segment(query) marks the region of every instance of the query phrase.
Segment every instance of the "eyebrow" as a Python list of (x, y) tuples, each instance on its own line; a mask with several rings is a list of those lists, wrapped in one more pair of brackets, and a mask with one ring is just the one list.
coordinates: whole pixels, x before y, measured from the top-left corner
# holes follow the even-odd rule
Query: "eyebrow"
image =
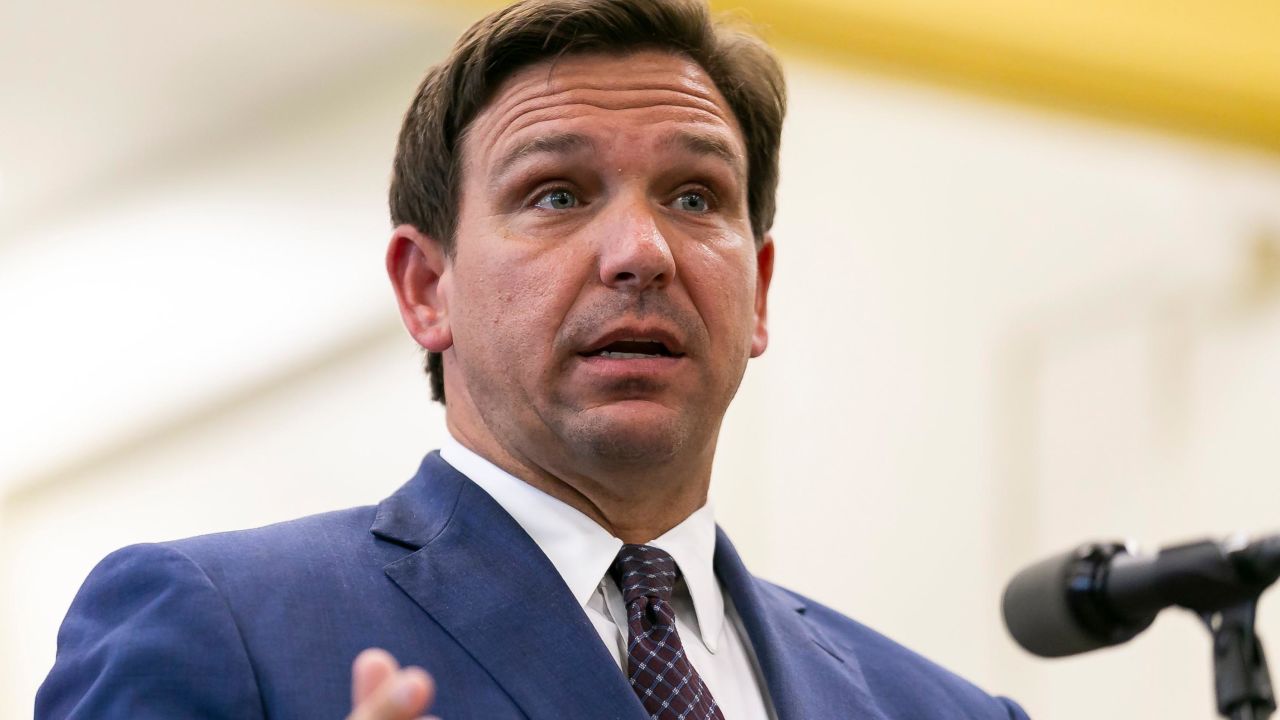
[[(494, 179), (501, 179), (519, 162), (531, 156), (539, 154), (568, 155), (578, 152), (595, 150), (595, 144), (590, 137), (577, 133), (558, 133), (534, 138), (519, 145), (501, 157), (495, 164)], [(678, 149), (698, 155), (717, 158), (727, 164), (741, 181), (746, 173), (740, 156), (729, 143), (717, 135), (683, 131), (668, 136), (663, 142), (666, 147)]]
[(594, 150), (594, 143), (589, 137), (575, 133), (561, 133), (537, 137), (518, 146), (503, 156), (496, 164), (495, 178), (500, 178), (506, 175), (512, 167), (525, 158), (538, 154), (552, 154), (565, 155), (586, 150)]
[(669, 147), (675, 147), (699, 155), (709, 156), (717, 158), (729, 165), (740, 179), (745, 175), (740, 156), (724, 139), (716, 135), (686, 132), (680, 132), (667, 138), (664, 143)]

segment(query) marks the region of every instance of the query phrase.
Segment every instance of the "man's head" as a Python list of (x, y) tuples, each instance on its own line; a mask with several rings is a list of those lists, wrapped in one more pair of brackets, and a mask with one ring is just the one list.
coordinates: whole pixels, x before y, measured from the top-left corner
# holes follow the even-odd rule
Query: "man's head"
[[(748, 190), (752, 230), (761, 245), (774, 217), (780, 135), (785, 108), (785, 89), (781, 70), (771, 52), (751, 33), (716, 23), (699, 0), (525, 0), (484, 18), (461, 37), (449, 57), (429, 71), (406, 114), (394, 163), (390, 199), (392, 224), (410, 224), (452, 250), (459, 206), (463, 138), (469, 126), (505, 78), (524, 66), (571, 53), (600, 52), (620, 53), (647, 47), (685, 54), (703, 68), (720, 90), (742, 129), (748, 153)], [(443, 365), (439, 353), (428, 352), (427, 367), (435, 399), (444, 401)]]
[(644, 463), (695, 446), (710, 448), (748, 360), (766, 347), (765, 303), (773, 252), (767, 234), (773, 220), (779, 137), (785, 102), (781, 73), (772, 55), (754, 37), (715, 25), (700, 2), (644, 0), (556, 0), (521, 2), (478, 23), (459, 42), (451, 56), (429, 73), (405, 119), (394, 168), (390, 209), (397, 225), (387, 260), (410, 332), (429, 352), (434, 394), (448, 400), (450, 421), (477, 426), (507, 442), (566, 448), (564, 452)]

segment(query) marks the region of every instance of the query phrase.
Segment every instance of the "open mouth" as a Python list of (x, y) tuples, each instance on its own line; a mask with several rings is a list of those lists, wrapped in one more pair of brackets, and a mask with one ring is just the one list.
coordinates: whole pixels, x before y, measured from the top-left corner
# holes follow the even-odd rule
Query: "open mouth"
[(598, 357), (624, 360), (680, 357), (684, 354), (674, 352), (663, 342), (655, 340), (643, 340), (630, 339), (614, 341), (594, 350), (582, 353), (582, 357)]

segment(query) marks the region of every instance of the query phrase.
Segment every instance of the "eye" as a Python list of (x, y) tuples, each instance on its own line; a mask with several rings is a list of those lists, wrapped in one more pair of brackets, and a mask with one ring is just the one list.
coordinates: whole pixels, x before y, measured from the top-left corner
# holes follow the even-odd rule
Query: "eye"
[(690, 191), (682, 194), (675, 200), (675, 206), (679, 209), (687, 212), (699, 214), (708, 212), (710, 209), (710, 203), (706, 195), (702, 192)]
[(571, 209), (578, 206), (580, 202), (578, 198), (572, 191), (565, 189), (556, 189), (547, 192), (540, 196), (534, 204), (534, 207), (549, 210), (564, 210)]

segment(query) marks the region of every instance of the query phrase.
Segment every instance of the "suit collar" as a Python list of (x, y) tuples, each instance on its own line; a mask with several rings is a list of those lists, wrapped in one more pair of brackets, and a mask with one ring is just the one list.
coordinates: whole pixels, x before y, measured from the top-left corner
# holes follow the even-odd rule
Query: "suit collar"
[(465, 480), (440, 459), (438, 452), (432, 452), (423, 459), (417, 472), (413, 477), (377, 506), (371, 532), (378, 537), (416, 550), (426, 545), (441, 533), (456, 509)]
[(718, 529), (715, 562), (717, 574), (734, 604), (750, 639), (778, 720), (885, 720), (868, 687), (857, 660), (850, 652), (841, 652), (806, 619), (807, 605), (796, 596), (754, 578), (748, 571), (723, 531)]
[(623, 543), (590, 518), (575, 508), (517, 478), (450, 437), (441, 446), (440, 457), (485, 491), (516, 521), (554, 565), (580, 606), (585, 607), (600, 585)]
[(571, 708), (573, 716), (605, 720), (640, 720), (647, 715), (597, 633), (553, 565), (515, 521), (491, 497), (434, 453), (425, 458), (417, 475), (378, 507), (372, 533), (417, 551), (383, 568), (388, 576), (482, 665), (531, 720), (559, 720)]

